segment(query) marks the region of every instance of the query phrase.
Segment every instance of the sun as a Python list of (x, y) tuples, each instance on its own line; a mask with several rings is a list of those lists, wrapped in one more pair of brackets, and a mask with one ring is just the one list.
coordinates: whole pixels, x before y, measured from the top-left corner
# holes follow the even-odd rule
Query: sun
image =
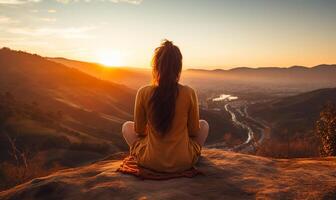
[(99, 63), (105, 65), (107, 67), (111, 67), (122, 66), (123, 64), (122, 56), (120, 51), (111, 50), (107, 50), (107, 51), (100, 52), (97, 54), (98, 60)]

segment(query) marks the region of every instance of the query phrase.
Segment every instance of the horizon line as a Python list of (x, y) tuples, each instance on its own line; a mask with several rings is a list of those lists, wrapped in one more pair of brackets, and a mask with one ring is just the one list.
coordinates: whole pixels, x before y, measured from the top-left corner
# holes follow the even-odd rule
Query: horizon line
[[(183, 66), (184, 70), (206, 70), (210, 71), (219, 70), (229, 70), (243, 68), (254, 69), (273, 68), (280, 68), (287, 69), (295, 67), (312, 68), (319, 66), (327, 65), (328, 66), (336, 66), (336, 62), (334, 63), (323, 63), (315, 65), (309, 66), (299, 65), (281, 66), (246, 66), (228, 67), (208, 66), (207, 67), (187, 66)], [(63, 57), (55, 57), (43, 56), (41, 57), (52, 59), (63, 59), (77, 62), (81, 62), (93, 64), (100, 65), (103, 67), (112, 68), (125, 68), (142, 69), (146, 69), (150, 70), (152, 68), (149, 66), (129, 66), (125, 65), (117, 66), (113, 66), (105, 65), (101, 63), (93, 61), (81, 60), (71, 58)]]
[[(295, 65), (285, 66), (242, 66), (230, 67), (210, 66), (203, 67), (193, 66), (183, 66), (184, 70), (205, 70), (209, 71), (222, 70), (230, 70), (242, 68), (254, 69), (273, 68), (279, 68), (288, 69), (293, 67), (297, 67), (312, 68), (319, 66), (326, 65), (336, 66), (336, 62), (334, 63), (322, 63), (315, 65), (309, 66), (299, 65), (293, 64)], [(9, 47), (3, 46), (0, 49), (9, 49), (13, 51), (18, 51), (25, 52), (25, 53), (38, 55), (44, 58), (55, 59), (64, 59), (79, 62), (91, 63), (92, 64), (101, 65), (102, 67), (111, 68), (130, 68), (137, 69), (150, 70), (152, 66), (129, 66), (125, 65), (117, 66), (113, 66), (105, 65), (101, 63), (95, 61), (91, 61), (73, 58), (60, 56), (52, 57), (54, 56), (44, 56), (38, 53), (22, 50), (13, 49)]]

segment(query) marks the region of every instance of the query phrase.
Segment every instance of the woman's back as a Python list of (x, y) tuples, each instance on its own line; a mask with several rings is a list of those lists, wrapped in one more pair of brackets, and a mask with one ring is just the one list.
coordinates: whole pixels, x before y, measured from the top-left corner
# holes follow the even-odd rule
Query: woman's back
[(148, 119), (152, 115), (149, 102), (154, 90), (155, 86), (145, 86), (138, 91), (135, 106), (134, 126), (137, 133), (144, 136), (144, 138), (134, 143), (131, 148), (131, 154), (137, 157), (139, 164), (145, 167), (158, 171), (171, 172), (182, 171), (188, 169), (194, 165), (200, 153), (201, 149), (200, 145), (189, 137), (200, 130), (199, 121), (199, 114), (197, 98), (194, 90), (187, 86), (179, 85), (178, 86), (178, 94), (176, 99), (175, 112), (169, 131), (164, 134), (158, 133)]
[(179, 81), (182, 69), (182, 55), (178, 47), (174, 45), (171, 41), (164, 40), (160, 47), (156, 48), (154, 54), (152, 62), (153, 69), (152, 72), (153, 77), (152, 81), (153, 85), (144, 87), (138, 90), (135, 104), (134, 117), (134, 122), (125, 122), (123, 126), (122, 131), (126, 141), (130, 147), (131, 153), (137, 160), (139, 165), (158, 171), (165, 172), (175, 172), (187, 170), (195, 164), (201, 152), (201, 147), (204, 143), (208, 134), (209, 126), (205, 120), (199, 120), (199, 111), (197, 97), (195, 92), (191, 87), (180, 85)]

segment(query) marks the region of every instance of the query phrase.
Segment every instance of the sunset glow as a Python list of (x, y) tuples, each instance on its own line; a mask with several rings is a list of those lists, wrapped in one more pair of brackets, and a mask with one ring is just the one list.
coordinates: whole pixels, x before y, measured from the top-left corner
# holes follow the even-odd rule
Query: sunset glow
[[(221, 0), (114, 0), (0, 0), (0, 47), (7, 47), (31, 52), (50, 57), (64, 57), (70, 59), (101, 63), (105, 65), (139, 67), (149, 68), (154, 48), (158, 46), (161, 40), (166, 38), (172, 41), (182, 49), (184, 68), (204, 68), (208, 69), (242, 67), (270, 67), (274, 66), (285, 67), (296, 65), (311, 66), (336, 63), (336, 28), (335, 24), (336, 14), (336, 1), (328, 0)], [(127, 58), (123, 55), (127, 52)]]
[(107, 67), (113, 67), (122, 66), (123, 64), (122, 56), (120, 52), (116, 51), (107, 51), (105, 52), (99, 52), (97, 58), (98, 56), (97, 62), (106, 66)]

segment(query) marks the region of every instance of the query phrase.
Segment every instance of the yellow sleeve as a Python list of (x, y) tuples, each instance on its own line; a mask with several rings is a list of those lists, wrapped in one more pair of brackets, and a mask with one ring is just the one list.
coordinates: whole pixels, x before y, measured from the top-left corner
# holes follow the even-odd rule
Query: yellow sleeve
[(198, 131), (200, 130), (199, 117), (199, 108), (197, 96), (195, 91), (192, 89), (191, 95), (191, 99), (189, 107), (188, 120), (187, 124), (188, 128), (188, 132), (190, 136), (195, 136)]
[(147, 121), (146, 112), (143, 100), (143, 95), (141, 91), (141, 89), (139, 89), (136, 96), (134, 112), (134, 131), (140, 135), (146, 135), (146, 127)]

